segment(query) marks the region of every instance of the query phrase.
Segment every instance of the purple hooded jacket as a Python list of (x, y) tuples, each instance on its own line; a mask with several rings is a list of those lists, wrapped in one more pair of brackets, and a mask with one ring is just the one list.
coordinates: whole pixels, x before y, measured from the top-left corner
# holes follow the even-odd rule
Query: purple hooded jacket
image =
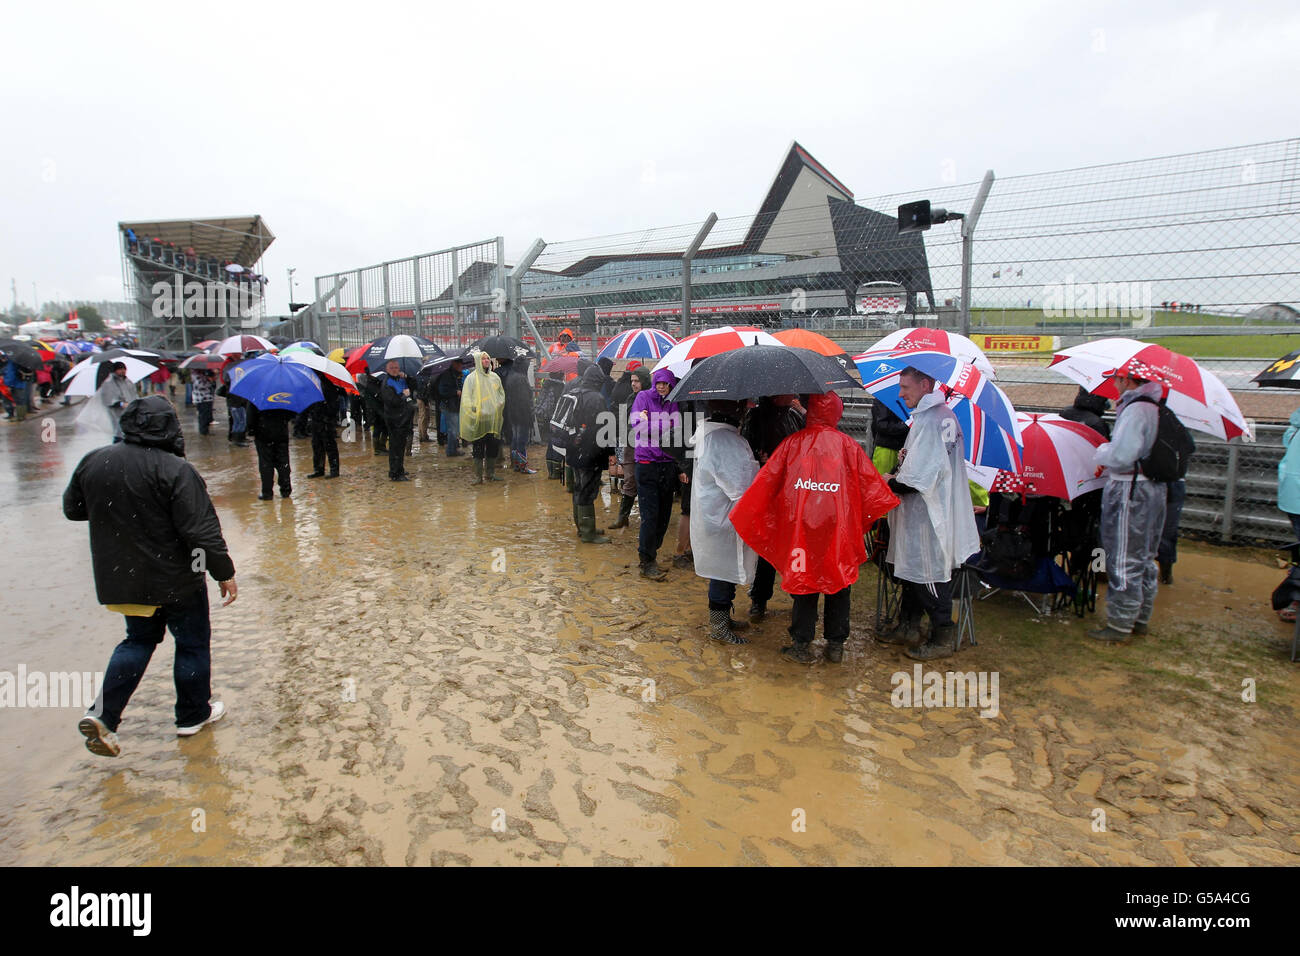
[[(629, 422), (636, 461), (641, 463), (676, 462), (675, 458), (661, 447), (672, 445), (682, 423), (677, 403), (667, 401), (659, 395), (654, 385), (662, 381), (667, 382), (671, 389), (677, 382), (677, 378), (668, 368), (652, 372), (652, 388), (638, 392), (629, 414)], [(648, 420), (642, 420), (640, 414), (644, 410), (648, 415)]]

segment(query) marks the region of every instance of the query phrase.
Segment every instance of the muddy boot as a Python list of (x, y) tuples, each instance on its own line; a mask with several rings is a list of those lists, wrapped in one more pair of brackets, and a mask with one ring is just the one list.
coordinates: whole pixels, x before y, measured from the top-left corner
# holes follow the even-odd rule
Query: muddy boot
[(762, 602), (751, 600), (751, 602), (748, 614), (750, 621), (755, 622), (763, 620), (766, 615), (766, 602)]
[(596, 528), (595, 508), (593, 504), (581, 506), (580, 538), (585, 543), (594, 543), (601, 544), (610, 542), (609, 538), (599, 533), (601, 529)]
[(729, 617), (729, 610), (720, 608), (710, 607), (710, 635), (711, 639), (727, 644), (737, 645), (748, 644), (747, 640), (734, 632), (731, 626), (732, 622)]
[(582, 514), (582, 506), (575, 502), (572, 502), (572, 517), (577, 533), (581, 536), (583, 527)]
[(628, 526), (630, 514), (634, 501), (633, 497), (627, 496), (621, 496), (619, 511), (617, 518), (609, 527), (612, 529), (624, 528)]
[(804, 643), (794, 642), (792, 645), (782, 648), (781, 654), (786, 659), (793, 662), (801, 664), (812, 664), (816, 661), (816, 657), (812, 652), (810, 648), (810, 643)]
[(1159, 569), (1159, 583), (1162, 585), (1172, 585), (1172, 563), (1165, 561), (1158, 561)]
[(640, 563), (640, 572), (641, 576), (657, 581), (663, 581), (666, 577), (666, 573), (659, 567), (655, 561), (646, 561), (642, 560)]
[(482, 485), (484, 480), (483, 476), (484, 470), (483, 459), (474, 458), (473, 463), (475, 477), (471, 484), (474, 485)]
[(824, 649), (824, 657), (828, 662), (837, 663), (842, 662), (844, 650), (844, 641), (829, 641), (828, 639)]
[(955, 625), (947, 625), (942, 627), (933, 628), (929, 640), (917, 647), (910, 647), (905, 650), (905, 654), (912, 659), (925, 661), (946, 658), (952, 656), (955, 652), (954, 647)]
[(497, 459), (490, 457), (486, 458), (486, 470), (485, 481), (499, 481), (495, 474)]
[(546, 460), (547, 476), (548, 479), (558, 479), (561, 473), (560, 472), (558, 463), (557, 463), (548, 459)]
[(919, 626), (919, 619), (901, 619), (895, 625), (875, 637), (879, 643), (901, 645), (908, 647), (916, 647), (922, 643), (922, 637)]

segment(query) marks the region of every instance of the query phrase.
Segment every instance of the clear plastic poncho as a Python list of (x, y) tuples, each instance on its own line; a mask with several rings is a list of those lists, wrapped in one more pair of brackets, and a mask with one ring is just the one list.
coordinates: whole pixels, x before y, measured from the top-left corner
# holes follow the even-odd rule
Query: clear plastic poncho
[(460, 412), (460, 440), (471, 442), (488, 435), (500, 436), (502, 432), (505, 401), (504, 389), (499, 377), (491, 368), (491, 359), (484, 353), (477, 353), (474, 368), (465, 379), (462, 388)]
[(898, 481), (917, 490), (915, 494), (900, 494), (901, 504), (889, 514), (890, 539), (887, 560), (894, 564), (896, 578), (926, 585), (950, 580), (952, 571), (981, 548), (972, 507), (964, 458), (964, 443), (960, 424), (937, 391), (925, 395), (914, 411), (901, 465), (895, 475)]

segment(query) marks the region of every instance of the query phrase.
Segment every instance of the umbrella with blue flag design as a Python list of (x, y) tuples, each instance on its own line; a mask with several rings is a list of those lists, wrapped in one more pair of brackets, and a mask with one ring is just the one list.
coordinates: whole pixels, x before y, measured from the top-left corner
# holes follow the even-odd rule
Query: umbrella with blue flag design
[(260, 410), (279, 409), (299, 413), (324, 398), (317, 374), (303, 364), (275, 355), (267, 354), (240, 363), (230, 370), (231, 393), (249, 401)]

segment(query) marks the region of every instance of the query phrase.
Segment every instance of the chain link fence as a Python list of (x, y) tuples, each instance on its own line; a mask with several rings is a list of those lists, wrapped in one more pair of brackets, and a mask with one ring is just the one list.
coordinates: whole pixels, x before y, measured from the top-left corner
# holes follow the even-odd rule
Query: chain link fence
[(352, 349), (387, 334), (416, 334), (432, 340), (450, 354), (480, 338), (500, 332), (506, 311), (506, 271), (502, 237), (314, 278), (317, 303), (308, 319), (320, 344)]

